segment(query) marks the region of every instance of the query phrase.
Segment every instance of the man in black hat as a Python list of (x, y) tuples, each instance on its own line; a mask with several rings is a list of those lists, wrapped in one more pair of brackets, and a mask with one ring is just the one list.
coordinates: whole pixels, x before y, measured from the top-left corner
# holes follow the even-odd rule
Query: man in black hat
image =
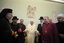
[(58, 31), (59, 35), (60, 43), (64, 43), (64, 20), (63, 22), (64, 18), (64, 14), (58, 14), (57, 18), (58, 22), (56, 24)]
[(40, 34), (38, 38), (38, 43), (42, 43), (41, 32), (42, 32), (43, 20), (44, 20), (43, 17), (40, 17), (39, 21), (40, 19), (40, 24), (38, 24), (38, 28), (37, 28)]
[(11, 26), (14, 34), (12, 37), (13, 37), (13, 41), (12, 39), (13, 43), (18, 43), (18, 35), (17, 31), (19, 27), (18, 23), (16, 22), (19, 20), (15, 15), (12, 20)]
[(12, 43), (12, 32), (11, 27), (9, 21), (12, 17), (12, 9), (6, 8), (4, 9), (0, 12), (0, 43)]

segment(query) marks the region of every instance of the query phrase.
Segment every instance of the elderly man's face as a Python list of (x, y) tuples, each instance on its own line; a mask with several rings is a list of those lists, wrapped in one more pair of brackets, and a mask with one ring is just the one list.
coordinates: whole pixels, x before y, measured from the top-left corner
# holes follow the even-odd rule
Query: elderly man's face
[(41, 24), (44, 20), (40, 20)]
[(9, 19), (11, 19), (13, 17), (12, 13), (7, 13), (6, 17)]
[(33, 25), (34, 23), (34, 21), (30, 21), (30, 24)]
[(44, 23), (49, 23), (49, 17), (48, 16), (44, 16)]
[(49, 23), (49, 19), (47, 18), (48, 19), (44, 18), (44, 23)]
[(13, 21), (14, 23), (18, 23), (16, 22), (19, 20), (15, 19)]
[(64, 19), (63, 17), (57, 17), (58, 22), (62, 22)]
[(24, 20), (22, 19), (21, 18), (20, 23), (23, 24)]

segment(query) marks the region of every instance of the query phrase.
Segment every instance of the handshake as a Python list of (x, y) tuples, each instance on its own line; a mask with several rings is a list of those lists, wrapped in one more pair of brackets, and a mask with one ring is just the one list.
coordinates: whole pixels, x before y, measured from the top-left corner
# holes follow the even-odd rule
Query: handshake
[(16, 39), (18, 36), (17, 31), (14, 32), (12, 29), (12, 37), (13, 35)]

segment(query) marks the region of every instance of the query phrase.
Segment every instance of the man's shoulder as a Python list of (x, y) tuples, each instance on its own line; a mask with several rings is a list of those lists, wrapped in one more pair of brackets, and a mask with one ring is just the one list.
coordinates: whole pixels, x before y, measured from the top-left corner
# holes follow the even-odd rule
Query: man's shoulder
[(42, 25), (40, 23), (37, 25)]
[(4, 23), (6, 21), (4, 19), (0, 18), (0, 23)]
[(0, 18), (0, 26), (6, 26), (6, 21), (5, 20)]
[(25, 24), (21, 24), (24, 26), (25, 26)]

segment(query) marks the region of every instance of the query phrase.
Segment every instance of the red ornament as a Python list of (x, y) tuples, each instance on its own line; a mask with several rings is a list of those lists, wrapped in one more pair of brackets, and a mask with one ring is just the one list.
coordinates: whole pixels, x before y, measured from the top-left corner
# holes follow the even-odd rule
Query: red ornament
[(19, 27), (18, 32), (22, 32), (22, 29), (20, 28)]

